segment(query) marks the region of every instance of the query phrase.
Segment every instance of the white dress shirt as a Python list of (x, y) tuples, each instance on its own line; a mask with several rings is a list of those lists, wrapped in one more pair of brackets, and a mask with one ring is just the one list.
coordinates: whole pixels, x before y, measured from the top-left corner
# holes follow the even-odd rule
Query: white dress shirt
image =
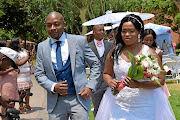
[(51, 59), (55, 66), (57, 67), (56, 55), (56, 51), (57, 45), (56, 41), (61, 41), (60, 45), (61, 47), (61, 54), (63, 65), (65, 65), (68, 59), (69, 55), (68, 45), (66, 36), (64, 32), (63, 33), (59, 40), (56, 40), (52, 38), (51, 37), (52, 41), (51, 46), (52, 44), (51, 51)]
[(105, 48), (104, 49), (104, 44), (103, 39), (101, 40), (102, 44), (102, 46), (101, 47), (97, 46), (97, 41), (98, 40), (94, 39), (95, 44), (99, 55), (101, 58), (103, 56)]
[[(60, 45), (61, 47), (61, 54), (63, 65), (65, 65), (68, 59), (69, 55), (68, 43), (67, 40), (65, 32), (63, 32), (62, 36), (58, 39), (60, 40), (58, 40), (51, 38), (52, 39), (51, 46), (51, 58), (52, 62), (56, 67), (57, 68), (56, 52), (57, 45), (56, 41), (61, 41)], [(51, 88), (51, 90), (54, 94), (55, 93), (54, 90), (54, 86), (57, 84), (55, 83), (54, 83)]]

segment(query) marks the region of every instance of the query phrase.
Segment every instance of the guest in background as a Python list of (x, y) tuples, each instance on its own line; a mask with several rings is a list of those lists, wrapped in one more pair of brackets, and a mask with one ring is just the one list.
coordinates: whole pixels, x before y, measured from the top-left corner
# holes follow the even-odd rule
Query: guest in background
[(28, 48), (29, 52), (30, 60), (29, 58), (30, 71), (31, 74), (34, 74), (35, 70), (34, 64), (33, 63), (33, 59), (35, 55), (35, 45), (31, 44), (29, 46), (29, 50)]
[[(30, 90), (33, 85), (32, 80), (31, 82), (31, 77), (29, 63), (28, 61), (30, 57), (29, 54), (29, 52), (27, 50), (23, 49), (23, 44), (19, 38), (18, 37), (14, 37), (14, 39), (13, 37), (10, 44), (10, 48), (11, 48), (18, 52), (18, 58), (17, 62), (16, 62), (19, 67), (20, 71), (20, 72), (17, 77), (18, 90), (24, 90), (28, 92), (30, 92)], [(19, 109), (21, 112), (22, 113), (26, 113), (26, 109), (28, 110), (32, 110), (29, 104), (29, 96), (26, 96), (25, 99), (26, 104), (24, 107), (22, 103), (19, 104)]]
[(97, 89), (95, 93), (92, 93), (92, 101), (94, 106), (94, 110), (93, 112), (95, 117), (102, 98), (108, 86), (104, 81), (103, 78), (103, 73), (105, 65), (106, 57), (109, 52), (113, 47), (113, 42), (109, 42), (106, 40), (104, 40), (105, 33), (104, 30), (104, 26), (102, 25), (95, 25), (94, 27), (93, 25), (93, 30), (94, 40), (91, 42), (89, 44), (90, 47), (100, 61), (101, 65), (100, 67), (101, 73), (97, 86)]
[(108, 38), (108, 42), (112, 42), (113, 44), (115, 37), (114, 39), (114, 34), (113, 30), (106, 30), (106, 31)]
[(0, 47), (6, 47), (7, 43), (7, 41), (5, 40), (0, 39)]
[[(0, 92), (2, 96), (6, 96), (7, 99), (11, 99), (18, 100), (19, 98), (17, 88), (17, 74), (20, 72), (17, 66), (14, 62), (15, 60), (16, 63), (17, 56), (17, 52), (9, 48), (5, 47), (6, 45), (5, 41), (2, 45), (2, 42), (0, 42), (0, 63), (3, 63), (1, 64), (0, 64), (0, 68), (2, 68), (2, 66), (6, 66), (6, 69), (0, 69)], [(7, 64), (2, 62), (3, 58), (2, 54), (6, 55), (7, 57), (11, 59), (12, 60), (7, 62), (9, 62), (9, 64), (13, 62), (14, 64), (14, 66), (10, 65)], [(4, 115), (5, 115), (5, 112), (6, 106), (3, 105), (1, 109), (1, 114)], [(8, 103), (12, 106), (10, 107), (14, 107), (16, 105), (13, 103)], [(4, 118), (1, 119), (4, 120)], [(13, 59), (14, 61), (12, 61)]]
[[(153, 49), (154, 49), (156, 53), (157, 53), (160, 58), (160, 59), (162, 63), (162, 53), (161, 49), (157, 46), (156, 41), (156, 32), (155, 34), (154, 30), (150, 29), (145, 29), (144, 32), (141, 37), (142, 43), (145, 43), (143, 44), (147, 45)], [(170, 95), (170, 94), (166, 84), (166, 82), (162, 88), (165, 93), (167, 97), (168, 99)]]
[(156, 32), (155, 34), (154, 30), (150, 29), (145, 29), (144, 32), (141, 37), (142, 43), (145, 43), (143, 44), (147, 45), (156, 51), (156, 52), (160, 58), (162, 62), (162, 52), (160, 48), (159, 47), (158, 45), (157, 47), (156, 40)]
[(116, 40), (116, 36), (118, 32), (118, 27), (117, 27), (112, 30), (107, 30), (107, 35), (109, 39), (108, 40), (108, 41), (113, 43), (113, 46), (115, 46)]

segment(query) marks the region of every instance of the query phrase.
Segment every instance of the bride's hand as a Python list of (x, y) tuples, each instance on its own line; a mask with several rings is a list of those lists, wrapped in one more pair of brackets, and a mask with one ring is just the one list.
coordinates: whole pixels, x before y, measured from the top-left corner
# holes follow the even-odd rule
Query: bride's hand
[(126, 76), (124, 79), (124, 83), (127, 87), (134, 88), (138, 88), (138, 82), (131, 79), (130, 77)]
[(119, 81), (115, 79), (112, 79), (107, 83), (110, 88), (112, 89), (117, 88), (117, 87), (119, 83)]

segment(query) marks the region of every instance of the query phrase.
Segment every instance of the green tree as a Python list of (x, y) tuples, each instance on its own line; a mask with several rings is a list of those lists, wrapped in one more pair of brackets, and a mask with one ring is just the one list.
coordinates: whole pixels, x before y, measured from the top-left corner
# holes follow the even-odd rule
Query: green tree
[(8, 31), (13, 31), (11, 30), (15, 31), (11, 33), (15, 34), (13, 35), (19, 36), (23, 38), (25, 37), (26, 30), (27, 32), (29, 28), (30, 30), (31, 28), (31, 26), (26, 23), (28, 17), (28, 13), (27, 12), (23, 10), (23, 5), (22, 7), (21, 1), (8, 1), (2, 0), (0, 6), (1, 9), (0, 10), (1, 11), (0, 18), (0, 28), (3, 28), (1, 29)]
[[(68, 0), (70, 1), (64, 0), (7, 0), (1, 0), (0, 3), (0, 37), (3, 36), (3, 38), (6, 36), (9, 40), (11, 36), (15, 35), (31, 41), (40, 42), (48, 37), (46, 30), (46, 26), (45, 21), (47, 15), (52, 11), (57, 11), (63, 14), (64, 18), (66, 22), (66, 29), (67, 33), (80, 34), (84, 35), (87, 31), (87, 29), (92, 30), (92, 27), (83, 27), (81, 24), (89, 20), (105, 14), (106, 10), (111, 10), (114, 12), (124, 12), (128, 11), (137, 12), (148, 12), (156, 14), (155, 19), (156, 19), (155, 23), (160, 24), (167, 23), (171, 26), (173, 30), (179, 32), (179, 17), (178, 0), (165, 0), (167, 1), (161, 0)], [(177, 1), (176, 5), (173, 1)], [(4, 35), (6, 32), (8, 35)], [(9, 34), (13, 34), (11, 35), (9, 37)]]

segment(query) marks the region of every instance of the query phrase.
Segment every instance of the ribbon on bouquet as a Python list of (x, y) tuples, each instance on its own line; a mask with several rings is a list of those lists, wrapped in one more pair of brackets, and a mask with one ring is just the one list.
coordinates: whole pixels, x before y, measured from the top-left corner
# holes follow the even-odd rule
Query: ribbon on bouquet
[(120, 91), (125, 87), (124, 80), (120, 81), (117, 87), (118, 88), (111, 89), (111, 91), (113, 95), (117, 95), (119, 92)]
[(120, 81), (120, 82), (118, 86), (118, 91), (120, 91), (125, 87), (124, 80)]

